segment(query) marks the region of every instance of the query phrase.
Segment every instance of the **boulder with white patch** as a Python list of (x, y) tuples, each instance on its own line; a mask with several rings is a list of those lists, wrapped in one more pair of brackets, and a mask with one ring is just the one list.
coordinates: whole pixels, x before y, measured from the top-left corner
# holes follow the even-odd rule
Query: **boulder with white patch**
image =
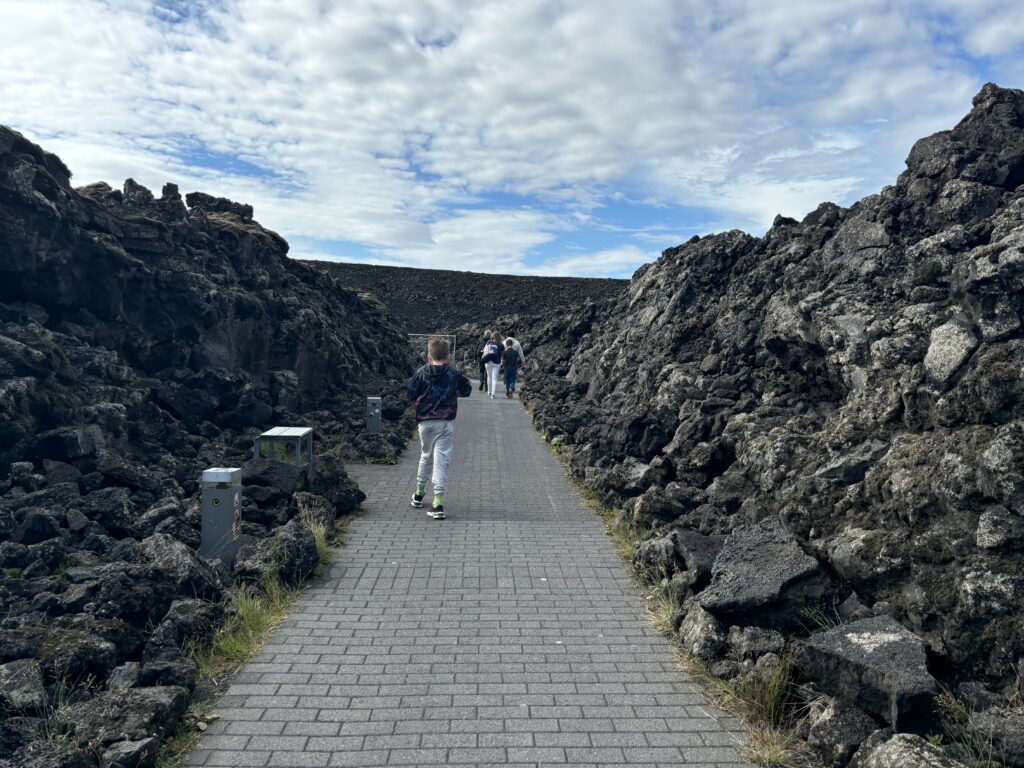
[(897, 731), (913, 730), (927, 724), (932, 718), (931, 706), (937, 691), (937, 684), (927, 668), (924, 645), (921, 639), (888, 616), (876, 616), (847, 624), (810, 636), (799, 656), (798, 667), (803, 674), (830, 695), (847, 699), (868, 712), (882, 717)]

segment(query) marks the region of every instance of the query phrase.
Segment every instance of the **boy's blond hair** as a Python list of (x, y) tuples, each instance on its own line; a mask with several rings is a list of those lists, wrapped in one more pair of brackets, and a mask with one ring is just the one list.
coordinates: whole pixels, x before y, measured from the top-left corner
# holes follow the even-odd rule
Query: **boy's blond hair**
[(427, 343), (427, 350), (429, 358), (436, 362), (441, 362), (449, 359), (450, 355), (450, 346), (448, 340), (444, 338), (436, 336), (429, 339)]

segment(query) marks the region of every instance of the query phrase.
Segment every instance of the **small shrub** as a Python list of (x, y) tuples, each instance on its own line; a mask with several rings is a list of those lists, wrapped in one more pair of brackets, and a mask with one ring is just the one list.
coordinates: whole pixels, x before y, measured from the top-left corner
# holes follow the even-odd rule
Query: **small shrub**
[(16, 578), (21, 576), (23, 569), (18, 567), (8, 567), (2, 569), (5, 576), (9, 578)]
[(367, 456), (363, 459), (366, 464), (379, 465), (394, 465), (398, 463), (398, 458), (395, 456)]

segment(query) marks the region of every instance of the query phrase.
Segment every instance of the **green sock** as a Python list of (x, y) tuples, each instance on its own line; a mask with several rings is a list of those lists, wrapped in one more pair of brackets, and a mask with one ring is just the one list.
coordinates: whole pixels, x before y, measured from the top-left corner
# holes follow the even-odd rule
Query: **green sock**
[(416, 488), (415, 495), (419, 497), (423, 497), (425, 494), (425, 486), (419, 486), (419, 484)]
[(432, 506), (435, 508), (443, 506), (443, 494), (439, 493), (435, 493)]

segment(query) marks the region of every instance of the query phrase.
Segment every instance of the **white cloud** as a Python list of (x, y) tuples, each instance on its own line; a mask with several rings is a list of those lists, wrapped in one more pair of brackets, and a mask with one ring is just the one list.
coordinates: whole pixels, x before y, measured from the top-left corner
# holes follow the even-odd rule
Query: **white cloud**
[[(601, 231), (604, 204), (629, 197), (652, 205), (701, 207), (700, 221), (759, 230), (778, 212), (798, 217), (824, 199), (847, 202), (893, 180), (913, 140), (959, 120), (982, 79), (971, 57), (981, 57), (999, 72), (1023, 74), (1018, 2), (1006, 0), (911, 2), (822, 0), (697, 2), (592, 0), (492, 2), (433, 0), (417, 3), (377, 0), (209, 0), (185, 2), (133, 0), (0, 0), (0, 118), (63, 156), (80, 184), (102, 178), (116, 184), (128, 175), (157, 190), (167, 180), (255, 204), (259, 220), (290, 238), (361, 243), (383, 262), (527, 272), (536, 250), (574, 231)], [(645, 252), (661, 235), (636, 226), (632, 245), (601, 251), (610, 270)], [(258, 178), (200, 163), (188, 146), (237, 157), (266, 172)], [(666, 232), (687, 232), (696, 220), (672, 222), (670, 207), (656, 216)], [(578, 256), (566, 256), (531, 270), (589, 268)], [(531, 204), (519, 210), (503, 199), (483, 209), (490, 197), (525, 195)]]
[(534, 274), (555, 276), (628, 277), (642, 264), (657, 259), (660, 254), (656, 251), (645, 251), (633, 245), (627, 245), (591, 253), (559, 257), (549, 260), (539, 267), (529, 271)]

